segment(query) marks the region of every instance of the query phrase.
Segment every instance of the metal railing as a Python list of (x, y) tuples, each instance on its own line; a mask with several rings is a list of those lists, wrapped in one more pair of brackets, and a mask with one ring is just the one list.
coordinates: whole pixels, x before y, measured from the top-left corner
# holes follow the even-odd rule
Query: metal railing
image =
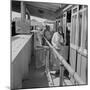
[(67, 62), (57, 51), (49, 42), (45, 37), (44, 38), (46, 42), (49, 46), (51, 49), (52, 51), (53, 49), (53, 52), (57, 55), (58, 59), (58, 63), (62, 63), (60, 66), (60, 86), (63, 86), (63, 68), (65, 67), (71, 76), (72, 78), (73, 76), (73, 80), (74, 79), (76, 84), (74, 85), (84, 85), (85, 83), (80, 77), (72, 68)]

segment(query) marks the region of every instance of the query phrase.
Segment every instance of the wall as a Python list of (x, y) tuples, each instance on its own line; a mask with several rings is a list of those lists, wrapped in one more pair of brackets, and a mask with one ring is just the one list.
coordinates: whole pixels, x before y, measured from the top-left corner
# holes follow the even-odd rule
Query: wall
[[(74, 48), (71, 47), (70, 50), (70, 62), (71, 66), (75, 72), (79, 73), (78, 74), (85, 83), (86, 85), (88, 82), (88, 68), (87, 70), (88, 66), (88, 56), (83, 54), (82, 55), (82, 50), (81, 53), (78, 49), (78, 51)], [(71, 79), (71, 80), (74, 84), (74, 79), (72, 78)]]
[(14, 60), (11, 65), (11, 88), (13, 89), (18, 88), (22, 88), (22, 79), (25, 78), (25, 77), (27, 74), (29, 70), (29, 64), (31, 60), (31, 47), (32, 45), (31, 40), (32, 40), (31, 37), (21, 50), (18, 54)]
[[(77, 5), (71, 8), (72, 12), (71, 21), (71, 29), (70, 38), (71, 36), (70, 40), (71, 38), (70, 43), (70, 62), (71, 66), (74, 70), (74, 71), (78, 73), (78, 74), (85, 83), (85, 84), (89, 83), (87, 81), (88, 76), (87, 74), (88, 72), (87, 73), (88, 68), (87, 70), (88, 66), (88, 51), (86, 47), (84, 46), (88, 46), (87, 45), (86, 41), (88, 28), (87, 29), (88, 23), (88, 13), (87, 15), (88, 11), (88, 8), (84, 6), (86, 5), (82, 5), (82, 9), (81, 10), (79, 5)], [(71, 78), (71, 79), (73, 82), (75, 81)]]

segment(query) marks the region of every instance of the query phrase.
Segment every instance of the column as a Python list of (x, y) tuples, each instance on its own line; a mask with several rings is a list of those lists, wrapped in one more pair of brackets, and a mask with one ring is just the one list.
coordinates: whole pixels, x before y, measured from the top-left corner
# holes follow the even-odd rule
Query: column
[(21, 20), (24, 21), (25, 21), (26, 15), (25, 16), (26, 12), (25, 4), (22, 0), (21, 3)]

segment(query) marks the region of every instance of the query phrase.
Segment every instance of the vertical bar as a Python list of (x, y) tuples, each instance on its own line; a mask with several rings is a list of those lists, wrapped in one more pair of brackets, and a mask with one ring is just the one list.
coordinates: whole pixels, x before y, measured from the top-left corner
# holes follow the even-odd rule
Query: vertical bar
[(22, 0), (21, 2), (21, 20), (24, 21), (26, 17), (25, 14), (26, 11), (24, 2)]
[(85, 26), (84, 22), (85, 24), (84, 15), (84, 11), (81, 11), (82, 16), (81, 29), (81, 48), (83, 48), (83, 43), (84, 31)]
[(64, 34), (65, 38), (64, 36), (65, 42), (66, 45), (66, 18), (67, 14), (68, 13), (64, 12), (63, 19), (63, 26)]
[(63, 86), (64, 76), (64, 65), (62, 63), (60, 66), (60, 86)]
[(46, 73), (48, 73), (47, 68), (47, 56), (46, 52), (47, 54), (46, 48), (44, 48), (45, 50), (44, 49), (45, 55), (45, 63)]
[(44, 48), (45, 60), (45, 71), (47, 74), (48, 70), (48, 64), (47, 53), (47, 48), (46, 47), (42, 47)]
[(49, 69), (49, 47), (47, 50), (47, 57), (48, 67), (48, 71)]
[(49, 50), (50, 49), (46, 48), (46, 71), (49, 71)]

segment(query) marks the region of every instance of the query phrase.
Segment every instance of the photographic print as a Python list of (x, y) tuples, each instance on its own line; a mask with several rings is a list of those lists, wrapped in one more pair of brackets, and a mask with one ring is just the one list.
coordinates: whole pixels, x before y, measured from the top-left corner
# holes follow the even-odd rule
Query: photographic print
[(11, 90), (22, 89), (42, 88), (55, 87), (76, 86), (87, 85), (88, 83), (88, 5), (60, 3), (46, 2), (33, 1), (11, 0)]

